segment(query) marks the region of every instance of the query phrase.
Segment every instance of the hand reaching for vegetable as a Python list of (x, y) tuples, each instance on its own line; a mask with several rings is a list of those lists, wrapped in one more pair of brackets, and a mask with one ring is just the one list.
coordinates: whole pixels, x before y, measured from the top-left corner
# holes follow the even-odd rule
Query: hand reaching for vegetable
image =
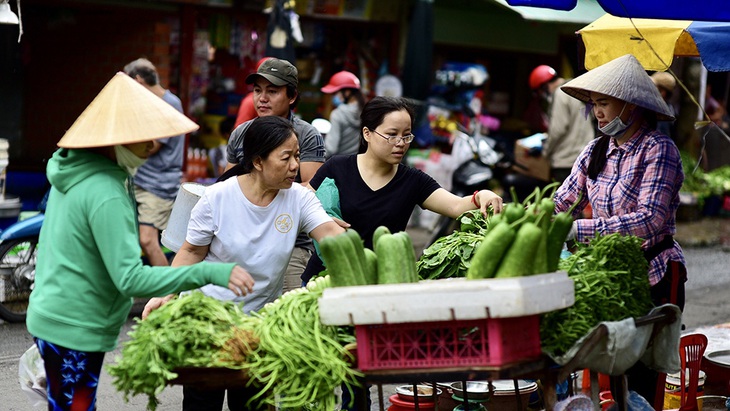
[(232, 291), (238, 296), (245, 296), (253, 291), (253, 287), (255, 282), (251, 275), (244, 269), (236, 264), (231, 272), (229, 279), (228, 288)]
[(488, 216), (487, 212), (487, 208), (491, 206), (495, 215), (502, 212), (503, 203), (503, 199), (498, 195), (490, 190), (479, 190), (473, 197), (473, 201), (479, 208), (482, 214), (485, 218)]
[(164, 297), (156, 297), (152, 298), (146, 303), (142, 313), (142, 320), (146, 319), (149, 314), (153, 311), (157, 309), (168, 302), (176, 296), (176, 294), (171, 294)]

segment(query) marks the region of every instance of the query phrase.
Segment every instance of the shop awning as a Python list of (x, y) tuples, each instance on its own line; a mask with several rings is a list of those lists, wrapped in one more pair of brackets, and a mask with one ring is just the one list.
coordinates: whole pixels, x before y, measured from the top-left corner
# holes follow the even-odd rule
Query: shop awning
[(434, 4), (434, 42), (440, 44), (452, 44), (462, 46), (541, 54), (557, 54), (560, 36), (574, 36), (577, 30), (606, 13), (598, 5), (597, 0), (577, 0), (578, 4), (576, 8), (570, 11), (560, 11), (535, 7), (511, 6), (504, 0), (436, 0)]
[(575, 8), (569, 11), (551, 9), (547, 8), (526, 6), (514, 6), (509, 4), (507, 0), (485, 0), (497, 3), (517, 13), (526, 20), (559, 23), (569, 23), (588, 24), (606, 13), (596, 0), (578, 0)]

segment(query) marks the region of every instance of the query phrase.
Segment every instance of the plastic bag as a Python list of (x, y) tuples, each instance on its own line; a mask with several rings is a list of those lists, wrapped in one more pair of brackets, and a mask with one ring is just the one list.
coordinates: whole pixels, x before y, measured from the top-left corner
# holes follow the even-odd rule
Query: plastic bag
[[(329, 216), (340, 219), (342, 218), (341, 214), (340, 205), (339, 190), (336, 185), (334, 179), (328, 177), (323, 179), (315, 194), (320, 201), (324, 209)], [(313, 241), (315, 251), (322, 261), (323, 261), (320, 251), (318, 241)]]
[(43, 360), (35, 344), (34, 344), (20, 357), (19, 364), (19, 381), (22, 389), (33, 407), (47, 406), (46, 377)]

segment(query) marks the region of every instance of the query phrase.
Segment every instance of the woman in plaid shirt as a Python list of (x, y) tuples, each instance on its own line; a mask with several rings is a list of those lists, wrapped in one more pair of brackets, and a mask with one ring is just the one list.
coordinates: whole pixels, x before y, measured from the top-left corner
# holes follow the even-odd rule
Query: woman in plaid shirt
[[(675, 218), (679, 203), (679, 192), (684, 179), (679, 150), (670, 138), (656, 130), (657, 121), (674, 120), (672, 113), (643, 68), (633, 55), (625, 55), (578, 77), (561, 87), (563, 91), (587, 104), (587, 112), (592, 109), (602, 135), (587, 145), (574, 164), (570, 175), (555, 193), (556, 212), (567, 210), (582, 193), (582, 199), (573, 213), (576, 218), (589, 202), (592, 209), (592, 218), (575, 220), (569, 239), (585, 241), (597, 234), (619, 233), (644, 238), (643, 248), (649, 264), (648, 274), (653, 302), (657, 305), (668, 303), (677, 304), (682, 310), (684, 303), (685, 261), (681, 247), (672, 238), (676, 230)], [(652, 403), (656, 386), (656, 372), (652, 379), (646, 374), (637, 375), (630, 371), (629, 386)], [(645, 382), (643, 389), (637, 386), (639, 382)]]

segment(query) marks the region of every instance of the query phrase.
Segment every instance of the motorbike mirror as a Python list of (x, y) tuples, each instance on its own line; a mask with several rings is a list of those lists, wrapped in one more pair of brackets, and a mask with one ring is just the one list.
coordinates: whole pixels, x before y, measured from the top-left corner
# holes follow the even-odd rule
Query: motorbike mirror
[(477, 144), (477, 152), (479, 156), (481, 162), (488, 165), (493, 165), (497, 163), (501, 158), (500, 154), (493, 148), (485, 138), (480, 138)]

